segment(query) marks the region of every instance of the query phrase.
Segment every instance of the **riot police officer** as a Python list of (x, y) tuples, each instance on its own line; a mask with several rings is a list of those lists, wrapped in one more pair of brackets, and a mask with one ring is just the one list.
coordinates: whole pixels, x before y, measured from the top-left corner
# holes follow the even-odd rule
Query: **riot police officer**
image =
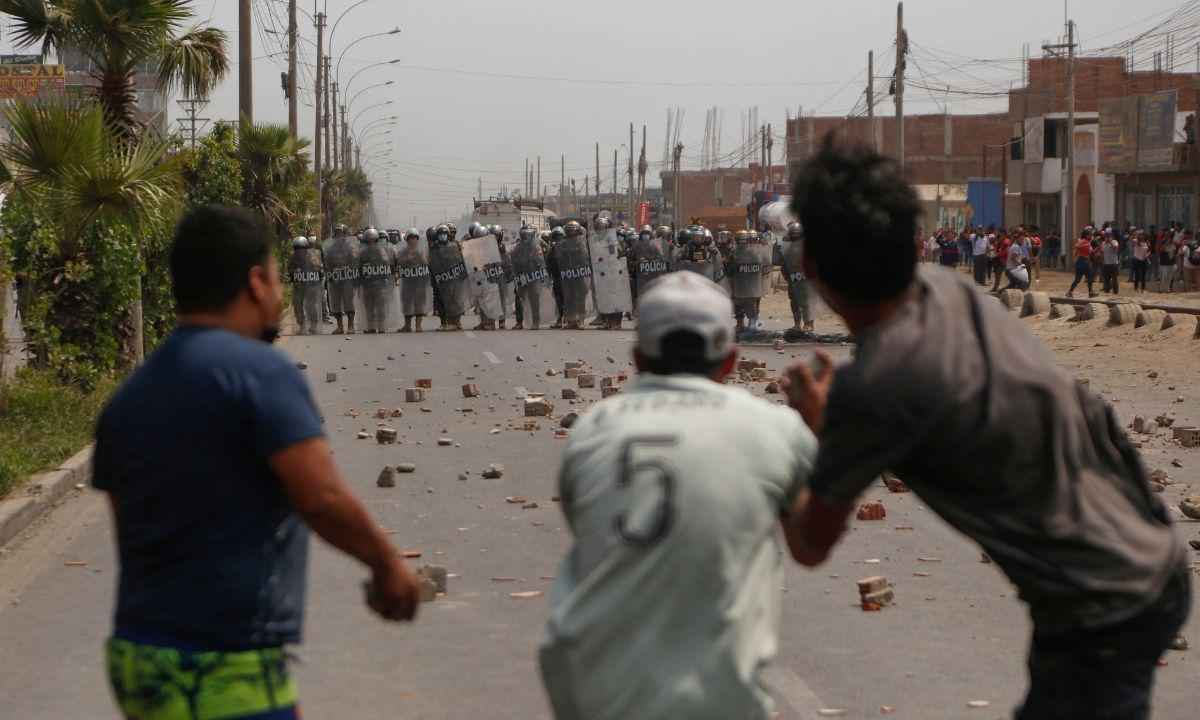
[(320, 253), (316, 249), (311, 247), (307, 238), (300, 236), (293, 240), (293, 252), (289, 261), (288, 276), (293, 286), (293, 309), (298, 331), (302, 334), (316, 334), (318, 322), (321, 316), (321, 298), (322, 284), (324, 279)]

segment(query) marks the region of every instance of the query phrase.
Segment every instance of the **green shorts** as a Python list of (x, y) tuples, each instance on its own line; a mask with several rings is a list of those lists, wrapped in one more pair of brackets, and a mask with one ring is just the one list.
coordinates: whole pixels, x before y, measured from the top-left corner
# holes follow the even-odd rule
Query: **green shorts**
[(108, 676), (118, 707), (126, 718), (141, 720), (229, 720), (260, 717), (272, 718), (296, 717), (297, 691), (288, 671), (286, 655), (282, 647), (232, 652), (211, 651), (191, 652), (112, 638), (106, 644)]

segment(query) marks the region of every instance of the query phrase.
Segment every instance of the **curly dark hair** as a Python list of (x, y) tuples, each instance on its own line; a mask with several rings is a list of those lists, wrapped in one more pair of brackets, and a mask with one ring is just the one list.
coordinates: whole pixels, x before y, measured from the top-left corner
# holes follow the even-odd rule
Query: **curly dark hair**
[(918, 198), (895, 162), (866, 147), (837, 147), (831, 134), (826, 136), (818, 152), (802, 166), (794, 180), (792, 209), (802, 222), (805, 232), (805, 253), (811, 260), (822, 283), (855, 304), (871, 304), (895, 298), (908, 289), (914, 279), (917, 254), (915, 241), (916, 223), (920, 210)]

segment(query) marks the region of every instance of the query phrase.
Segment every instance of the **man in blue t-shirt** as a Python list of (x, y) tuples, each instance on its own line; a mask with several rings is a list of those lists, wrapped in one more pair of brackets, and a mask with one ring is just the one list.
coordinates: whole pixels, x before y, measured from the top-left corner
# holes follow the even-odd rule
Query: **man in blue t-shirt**
[(323, 434), (321, 417), (305, 379), (287, 357), (269, 346), (277, 336), (284, 295), (268, 229), (260, 216), (243, 209), (208, 206), (191, 211), (178, 225), (169, 261), (179, 318), (178, 328), (116, 394), (98, 420), (94, 458), (94, 487), (109, 493), (116, 529), (120, 569), (114, 632), (107, 645), (107, 666), (115, 698), (124, 717), (142, 720), (221, 719), (289, 720), (298, 717), (295, 685), (289, 676), (284, 647), (301, 641), (309, 529), (372, 569), (368, 605), (386, 620), (412, 620), (417, 606), (418, 586), (391, 544), (341, 478)]

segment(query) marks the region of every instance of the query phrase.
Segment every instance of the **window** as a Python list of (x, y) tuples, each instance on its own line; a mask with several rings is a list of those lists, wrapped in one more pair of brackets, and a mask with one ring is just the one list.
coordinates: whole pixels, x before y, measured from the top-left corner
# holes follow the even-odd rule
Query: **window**
[(1147, 227), (1152, 224), (1151, 211), (1153, 205), (1150, 193), (1126, 192), (1125, 198), (1126, 202), (1126, 221), (1132, 223), (1138, 227)]
[(1193, 223), (1192, 214), (1194, 199), (1194, 194), (1191, 187), (1186, 185), (1159, 185), (1158, 190), (1159, 201), (1158, 206), (1158, 225), (1165, 225), (1171, 222), (1181, 223), (1189, 228)]

